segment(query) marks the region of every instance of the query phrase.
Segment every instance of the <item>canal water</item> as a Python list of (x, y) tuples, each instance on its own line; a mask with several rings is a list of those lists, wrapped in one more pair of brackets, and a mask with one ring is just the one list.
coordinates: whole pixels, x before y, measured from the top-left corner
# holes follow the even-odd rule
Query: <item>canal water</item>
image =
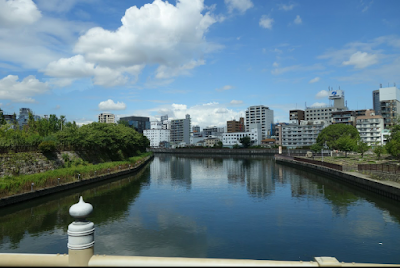
[(271, 156), (208, 156), (156, 154), (153, 160), (137, 174), (108, 182), (35, 200), (24, 204), (0, 209), (0, 253), (67, 253), (67, 227), (74, 220), (68, 213), (69, 207), (78, 201), (80, 195), (95, 208), (89, 219), (95, 223), (95, 254), (216, 258), (283, 260), (299, 260), (308, 261), (319, 256), (332, 256), (343, 262), (400, 263), (400, 209), (399, 202), (339, 183), (332, 179), (276, 163)]

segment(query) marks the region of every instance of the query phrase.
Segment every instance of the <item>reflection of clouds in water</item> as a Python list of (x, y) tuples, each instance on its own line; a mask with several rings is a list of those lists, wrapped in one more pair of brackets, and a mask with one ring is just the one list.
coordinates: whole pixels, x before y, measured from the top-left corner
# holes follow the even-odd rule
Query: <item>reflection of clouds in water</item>
[(207, 249), (210, 243), (207, 238), (207, 229), (203, 226), (198, 226), (195, 220), (190, 217), (179, 214), (163, 207), (156, 211), (152, 217), (141, 217), (139, 212), (135, 214), (127, 221), (123, 222), (116, 228), (110, 225), (102, 227), (96, 235), (96, 243), (95, 250), (96, 254), (123, 255), (149, 256), (192, 257), (207, 257)]
[(383, 210), (382, 213), (383, 220), (387, 223), (395, 223), (396, 221), (395, 222), (394, 217), (391, 216), (389, 211), (385, 210)]

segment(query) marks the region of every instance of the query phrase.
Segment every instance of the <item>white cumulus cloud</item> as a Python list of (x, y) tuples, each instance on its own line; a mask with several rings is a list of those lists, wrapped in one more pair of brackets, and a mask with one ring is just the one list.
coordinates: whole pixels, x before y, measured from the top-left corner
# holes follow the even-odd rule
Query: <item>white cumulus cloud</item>
[(41, 18), (41, 14), (34, 2), (31, 0), (0, 0), (0, 27), (11, 27), (24, 25), (31, 24), (35, 22)]
[(43, 83), (39, 81), (36, 77), (32, 75), (25, 77), (22, 81), (18, 81), (19, 77), (15, 75), (9, 75), (0, 80), (0, 99), (6, 100), (10, 100), (13, 102), (18, 102), (31, 103), (36, 101), (30, 97), (37, 95), (42, 94), (48, 91), (49, 87), (47, 83)]
[(325, 98), (329, 96), (329, 92), (326, 90), (322, 90), (320, 91), (316, 94), (315, 98), (320, 99)]
[(98, 106), (99, 110), (103, 111), (112, 110), (125, 110), (126, 108), (126, 104), (122, 102), (117, 102), (116, 104), (113, 100), (109, 99), (106, 101), (100, 102)]
[(378, 56), (376, 55), (368, 54), (367, 52), (363, 52), (357, 51), (357, 52), (351, 55), (349, 60), (347, 61), (343, 61), (342, 64), (345, 65), (355, 65), (353, 66), (357, 69), (360, 69), (365, 68), (371, 65), (378, 63)]
[(289, 11), (293, 9), (296, 5), (294, 4), (287, 5), (285, 4), (279, 4), (281, 5), (277, 5), (279, 6), (279, 10)]
[(259, 24), (261, 27), (269, 29), (272, 29), (272, 25), (274, 21), (274, 19), (270, 18), (266, 15), (263, 15), (260, 19)]
[(320, 79), (320, 77), (316, 77), (312, 79), (308, 82), (311, 83), (315, 83), (319, 81)]
[(233, 100), (229, 103), (235, 105), (243, 104), (243, 101), (239, 100)]
[(226, 121), (232, 120), (234, 118), (238, 119), (245, 114), (245, 111), (236, 111), (227, 107), (230, 104), (221, 104), (217, 102), (210, 102), (208, 103), (200, 104), (192, 106), (188, 106), (184, 104), (179, 104), (163, 105), (150, 111), (137, 111), (138, 114), (149, 114), (152, 112), (156, 112), (160, 115), (168, 114), (169, 119), (181, 119), (185, 118), (186, 114), (190, 115), (192, 125), (198, 125), (202, 128), (209, 126), (215, 126), (222, 127), (226, 126)]
[[(70, 64), (67, 73), (71, 76), (83, 68), (85, 75), (93, 76), (94, 84), (109, 86), (118, 85), (130, 82), (135, 82), (142, 69), (147, 65), (158, 65), (155, 72), (155, 79), (166, 79), (182, 75), (188, 75), (193, 68), (206, 64), (203, 58), (205, 54), (221, 48), (220, 45), (207, 42), (205, 36), (210, 26), (219, 20), (211, 14), (211, 10), (204, 13), (205, 8), (203, 0), (183, 0), (177, 1), (175, 6), (166, 1), (154, 0), (153, 3), (146, 4), (140, 8), (133, 6), (127, 9), (121, 20), (122, 24), (117, 30), (112, 31), (99, 27), (91, 28), (79, 38), (74, 48), (76, 56), (71, 57), (69, 61), (65, 59), (52, 62), (46, 69), (46, 74), (56, 77), (62, 77), (66, 75), (49, 70), (52, 68), (56, 70), (66, 68), (66, 63)], [(74, 77), (79, 78), (79, 74)]]
[(328, 105), (325, 103), (315, 102), (317, 103), (314, 103), (310, 106), (313, 107), (324, 107)]
[(302, 22), (302, 20), (300, 16), (298, 14), (294, 20), (294, 23), (297, 24), (301, 24)]
[(243, 13), (247, 10), (253, 7), (253, 4), (251, 0), (224, 0), (224, 1), (227, 6), (229, 14), (230, 13), (232, 13), (235, 9), (242, 13)]
[(224, 91), (229, 90), (233, 88), (234, 87), (230, 85), (226, 85), (221, 88), (218, 88), (214, 90), (221, 92), (222, 91)]

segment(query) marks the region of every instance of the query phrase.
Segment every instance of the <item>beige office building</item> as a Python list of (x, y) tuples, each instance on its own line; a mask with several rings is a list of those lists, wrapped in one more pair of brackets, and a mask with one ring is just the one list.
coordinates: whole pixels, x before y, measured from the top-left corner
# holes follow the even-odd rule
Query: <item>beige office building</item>
[(115, 123), (115, 115), (110, 113), (102, 113), (98, 115), (98, 122), (103, 123)]

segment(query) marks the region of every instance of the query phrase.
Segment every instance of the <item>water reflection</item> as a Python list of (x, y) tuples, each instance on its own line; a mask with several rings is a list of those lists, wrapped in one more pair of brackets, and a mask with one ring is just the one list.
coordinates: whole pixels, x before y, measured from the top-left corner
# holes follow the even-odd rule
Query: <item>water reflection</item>
[[(119, 220), (125, 216), (129, 206), (132, 204), (139, 194), (141, 187), (148, 184), (148, 180), (141, 180), (139, 184), (134, 182), (144, 177), (148, 176), (149, 170), (145, 169), (136, 175), (103, 184), (92, 189), (87, 189), (83, 188), (76, 190), (69, 191), (58, 198), (52, 196), (30, 202), (20, 205), (3, 208), (0, 213), (0, 248), (2, 252), (6, 252), (7, 248), (14, 249), (19, 249), (21, 240), (28, 237), (37, 237), (51, 233), (58, 233), (66, 242), (67, 234), (66, 234), (68, 226), (73, 220), (68, 211), (71, 205), (75, 203), (79, 200), (79, 196), (84, 196), (85, 201), (93, 204), (94, 210), (90, 217), (91, 221), (95, 222), (97, 226), (110, 223)], [(53, 253), (67, 253), (66, 245), (53, 249), (47, 248), (44, 244), (43, 247)], [(32, 252), (45, 253), (32, 248)]]
[(162, 154), (154, 159), (150, 169), (151, 169), (151, 179), (154, 183), (161, 184), (170, 184), (174, 186), (183, 187), (189, 190), (191, 187), (192, 182), (191, 181), (192, 174), (190, 162), (190, 159), (175, 156), (171, 155)]

